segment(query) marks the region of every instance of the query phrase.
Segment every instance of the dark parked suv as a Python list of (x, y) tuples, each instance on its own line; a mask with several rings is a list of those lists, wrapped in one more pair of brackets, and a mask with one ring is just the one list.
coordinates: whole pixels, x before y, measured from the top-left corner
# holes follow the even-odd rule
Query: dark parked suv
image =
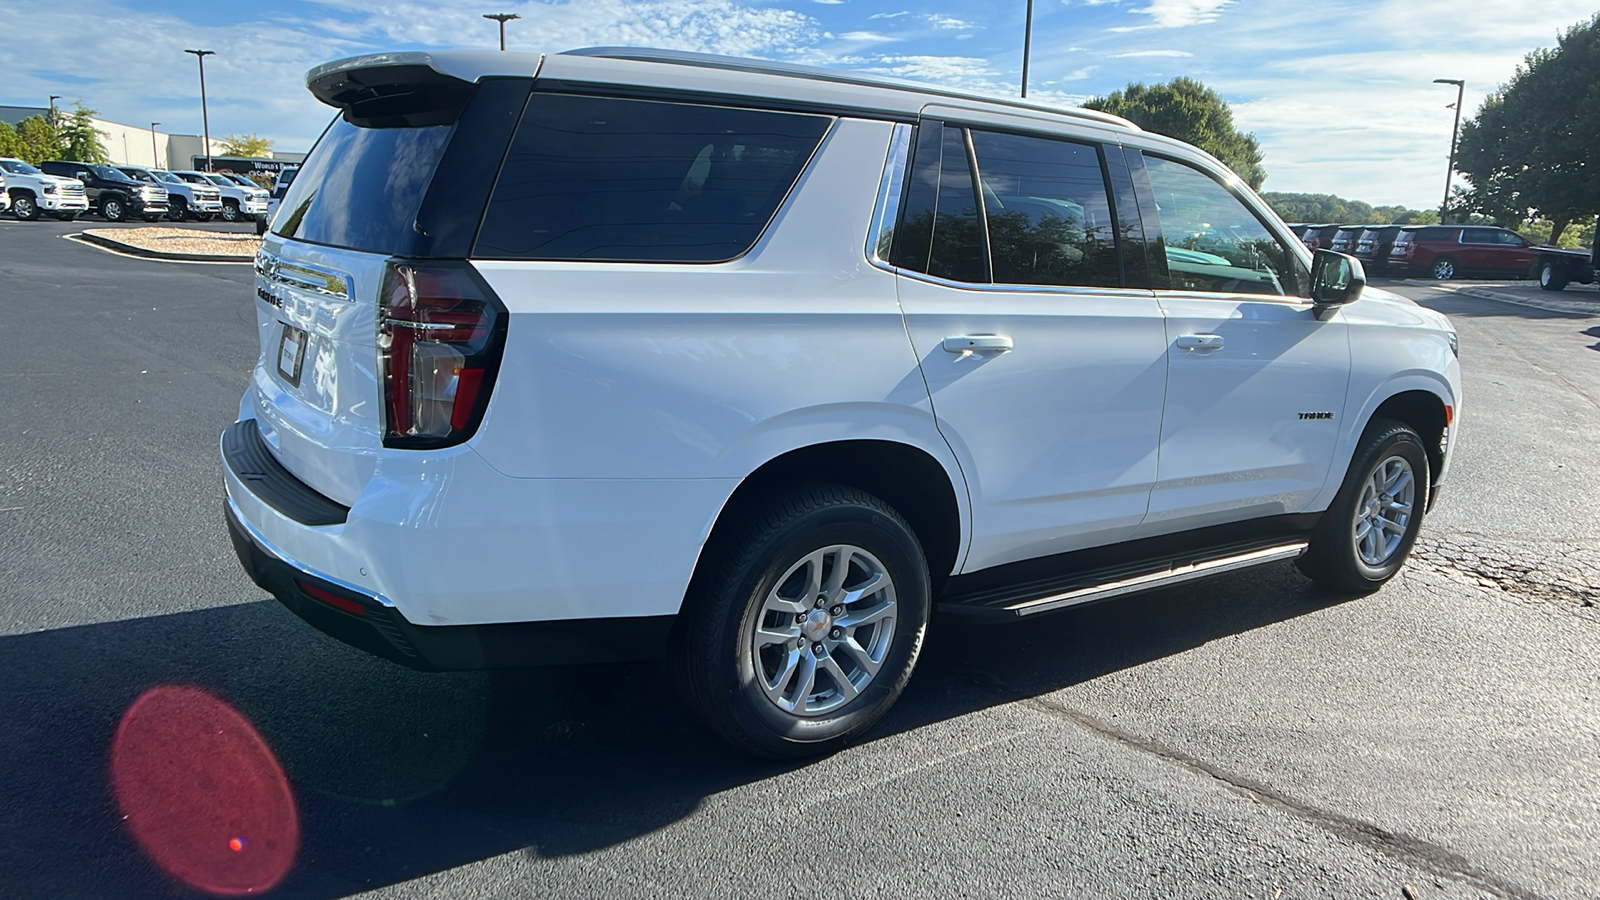
[(1539, 255), (1533, 244), (1515, 232), (1493, 226), (1423, 226), (1404, 228), (1397, 237), (1389, 255), (1390, 268), (1398, 272), (1427, 272), (1437, 279), (1446, 280), (1462, 275), (1473, 274), (1494, 277), (1527, 277)]
[(166, 190), (158, 186), (142, 184), (112, 166), (74, 161), (44, 161), (38, 167), (47, 174), (76, 179), (84, 184), (90, 208), (109, 221), (122, 221), (130, 216), (139, 216), (148, 221), (156, 221), (168, 212), (168, 199)]
[(1361, 260), (1368, 274), (1383, 274), (1387, 272), (1390, 252), (1397, 236), (1401, 233), (1403, 226), (1397, 225), (1371, 226), (1363, 231), (1352, 253)]
[(1344, 253), (1354, 255), (1360, 237), (1368, 226), (1362, 225), (1354, 226), (1341, 226), (1335, 233), (1329, 248), (1335, 252)]
[(1335, 223), (1331, 224), (1310, 225), (1302, 236), (1303, 241), (1307, 247), (1313, 251), (1320, 249), (1330, 249), (1336, 233), (1344, 226)]

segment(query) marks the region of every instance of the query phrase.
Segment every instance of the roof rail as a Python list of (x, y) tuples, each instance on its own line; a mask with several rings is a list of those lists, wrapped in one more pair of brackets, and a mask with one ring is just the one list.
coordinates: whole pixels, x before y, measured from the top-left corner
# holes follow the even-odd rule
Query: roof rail
[(780, 75), (818, 81), (921, 93), (940, 97), (977, 101), (1068, 116), (1136, 131), (1141, 130), (1135, 123), (1113, 114), (1076, 107), (1060, 107), (951, 89), (924, 83), (813, 66), (692, 52), (635, 47), (591, 47), (565, 51), (556, 55), (589, 57), (670, 64), (758, 74)]

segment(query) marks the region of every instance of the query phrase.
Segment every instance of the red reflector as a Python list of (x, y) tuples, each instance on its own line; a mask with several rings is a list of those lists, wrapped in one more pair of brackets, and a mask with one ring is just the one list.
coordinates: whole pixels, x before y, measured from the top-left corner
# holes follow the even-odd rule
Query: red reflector
[(451, 429), (458, 430), (465, 428), (469, 420), (483, 380), (484, 372), (483, 368), (465, 368), (458, 371), (456, 393), (453, 404), (451, 419)]
[(358, 616), (367, 616), (367, 610), (364, 605), (356, 601), (343, 597), (302, 581), (297, 581), (298, 587), (309, 596), (322, 603), (344, 612)]
[(1453, 422), (1453, 407), (1447, 404), (1445, 407), (1446, 427), (1450, 426)]

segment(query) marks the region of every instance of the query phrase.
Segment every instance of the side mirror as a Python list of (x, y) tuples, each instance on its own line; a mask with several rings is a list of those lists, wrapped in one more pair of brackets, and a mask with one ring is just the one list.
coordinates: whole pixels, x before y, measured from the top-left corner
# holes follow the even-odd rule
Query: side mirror
[(1349, 255), (1322, 249), (1314, 251), (1311, 295), (1318, 317), (1322, 318), (1325, 312), (1335, 307), (1353, 302), (1359, 297), (1367, 282), (1363, 266), (1359, 260)]

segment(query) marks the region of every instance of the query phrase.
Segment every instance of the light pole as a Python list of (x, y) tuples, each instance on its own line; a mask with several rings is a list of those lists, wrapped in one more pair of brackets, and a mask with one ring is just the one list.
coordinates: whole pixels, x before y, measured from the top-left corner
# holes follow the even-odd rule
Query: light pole
[(205, 56), (214, 55), (215, 51), (186, 49), (184, 52), (195, 55), (199, 64), (200, 92), (201, 92), (203, 124), (205, 163), (205, 168), (207, 172), (211, 171), (211, 155), (209, 141), (209, 132), (208, 115), (206, 107), (206, 99), (203, 61)]
[(1454, 168), (1454, 156), (1456, 149), (1464, 90), (1464, 80), (1452, 79), (1435, 79), (1433, 83), (1440, 84), (1455, 85), (1458, 89), (1458, 98), (1454, 106), (1455, 114), (1443, 200), (1440, 211), (1440, 224), (1447, 224), (1447, 214), (1450, 192), (1450, 186)]
[(507, 21), (521, 19), (520, 15), (509, 13), (499, 13), (495, 14), (484, 14), (483, 18), (499, 22), (499, 29), (500, 51), (506, 51), (505, 32), (505, 26)]
[(54, 127), (57, 125), (57, 112), (55, 104), (56, 100), (61, 99), (61, 95), (49, 95), (49, 121), (51, 126)]
[(156, 122), (150, 122), (152, 145), (152, 166), (155, 168), (161, 168), (160, 156), (157, 147), (156, 126), (162, 123)]
[(1025, 99), (1027, 95), (1027, 90), (1031, 44), (1031, 23), (1033, 11), (1033, 0), (1027, 0), (1025, 23), (1025, 33), (1020, 96)]

